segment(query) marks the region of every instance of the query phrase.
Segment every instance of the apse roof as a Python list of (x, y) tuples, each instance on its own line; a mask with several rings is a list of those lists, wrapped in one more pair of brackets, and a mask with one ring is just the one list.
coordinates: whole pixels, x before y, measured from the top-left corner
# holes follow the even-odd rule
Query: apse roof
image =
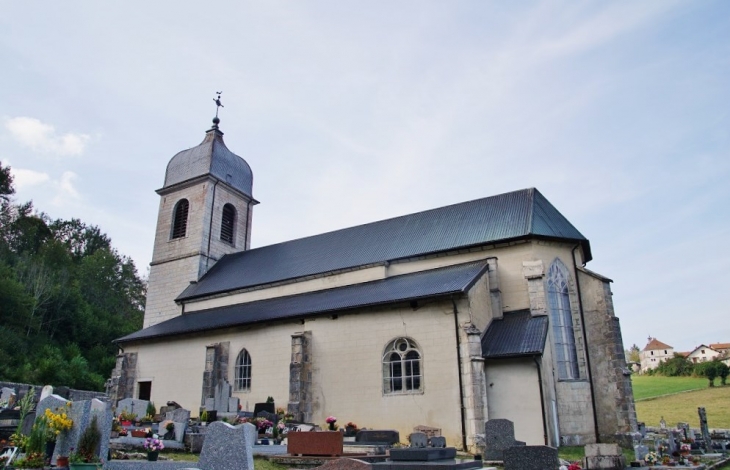
[(302, 294), (257, 301), (187, 313), (115, 340), (120, 343), (199, 332), (279, 320), (304, 318), (313, 315), (334, 312), (342, 313), (352, 309), (460, 294), (468, 291), (487, 269), (487, 262), (481, 261), (426, 271), (402, 275), (365, 283)]
[(544, 349), (548, 327), (548, 316), (532, 316), (529, 310), (521, 310), (512, 312), (504, 312), (503, 318), (492, 321), (482, 339), (482, 349), (483, 357), (489, 359), (541, 355)]
[(201, 176), (211, 175), (226, 183), (232, 187), (253, 199), (252, 191), (253, 177), (252, 170), (245, 160), (228, 149), (223, 140), (223, 134), (218, 128), (215, 118), (213, 127), (207, 131), (203, 142), (198, 146), (179, 152), (168, 162), (163, 190), (167, 188)]
[(177, 300), (184, 300), (323, 273), (429, 254), (530, 237), (567, 240), (582, 243), (586, 261), (591, 260), (590, 243), (536, 188), (530, 188), (357, 226), (223, 256), (198, 282), (187, 287)]

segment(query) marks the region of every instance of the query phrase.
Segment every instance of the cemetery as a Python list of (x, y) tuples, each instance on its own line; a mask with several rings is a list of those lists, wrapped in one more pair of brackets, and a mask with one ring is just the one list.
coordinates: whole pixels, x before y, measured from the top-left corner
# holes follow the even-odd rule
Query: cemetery
[[(691, 428), (688, 423), (667, 423), (663, 419), (655, 426), (639, 423), (638, 431), (617, 436), (617, 443), (586, 444), (581, 459), (562, 460), (558, 448), (541, 445), (529, 445), (516, 439), (514, 422), (506, 419), (486, 420), (478, 443), (479, 453), (466, 454), (448, 445), (439, 428), (417, 425), (407, 437), (394, 430), (361, 428), (351, 421), (341, 427), (336, 417), (329, 416), (324, 425), (297, 422), (282, 408), (277, 408), (272, 400), (256, 404), (253, 411), (245, 411), (225, 386), (218, 386), (214, 397), (193, 413), (172, 400), (158, 409), (153, 402), (131, 398), (121, 399), (115, 406), (103, 395), (88, 399), (68, 400), (71, 392), (46, 386), (37, 394), (35, 388), (17, 389), (3, 386), (0, 398), (0, 440), (3, 446), (0, 455), (0, 469), (31, 468), (139, 470), (180, 469), (226, 470), (255, 468), (254, 457), (265, 458), (273, 468), (408, 470), (427, 468), (451, 469), (554, 470), (651, 468), (656, 469), (681, 468), (710, 469), (721, 468), (730, 461), (730, 430), (710, 429), (705, 408), (698, 407), (699, 428)], [(174, 455), (192, 457), (179, 460)]]

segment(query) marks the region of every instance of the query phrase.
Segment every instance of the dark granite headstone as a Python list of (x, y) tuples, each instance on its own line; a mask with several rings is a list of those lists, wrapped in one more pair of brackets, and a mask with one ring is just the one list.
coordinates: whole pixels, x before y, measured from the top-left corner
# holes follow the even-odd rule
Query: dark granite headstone
[(400, 442), (398, 430), (360, 430), (356, 435), (356, 442), (383, 443), (383, 444), (392, 445)]
[(266, 411), (270, 413), (275, 414), (276, 410), (275, 409), (275, 403), (256, 403), (254, 406), (254, 410), (253, 412), (254, 416), (259, 416), (260, 411)]
[(278, 423), (278, 415), (271, 413), (267, 411), (261, 411), (255, 416), (258, 417), (264, 418), (274, 423)]
[(504, 470), (558, 470), (560, 466), (558, 456), (558, 449), (546, 446), (518, 446), (508, 448), (503, 451), (504, 457)]
[(525, 444), (515, 440), (514, 425), (512, 421), (505, 419), (491, 419), (485, 423), (485, 434), (484, 439), (485, 443), (484, 460), (495, 461), (504, 460), (503, 451), (516, 445)]
[(235, 427), (223, 422), (219, 421), (210, 424), (207, 429), (205, 439), (197, 468), (208, 470), (254, 470), (252, 445), (256, 442), (256, 427), (248, 423), (242, 424)]
[(412, 448), (426, 448), (428, 445), (428, 439), (425, 433), (415, 432), (410, 434), (409, 439), (411, 449)]
[(437, 448), (445, 448), (446, 446), (446, 441), (445, 437), (441, 436), (435, 436), (430, 439), (430, 443), (432, 447)]

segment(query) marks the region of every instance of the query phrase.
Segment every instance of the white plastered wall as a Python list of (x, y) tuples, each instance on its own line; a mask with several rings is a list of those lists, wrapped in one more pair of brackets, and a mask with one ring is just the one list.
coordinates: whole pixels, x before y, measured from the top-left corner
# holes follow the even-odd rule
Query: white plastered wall
[[(291, 339), (291, 334), (302, 331), (312, 331), (313, 382), (312, 391), (314, 397), (313, 410), (314, 421), (323, 425), (327, 416), (334, 415), (342, 425), (353, 420), (359, 427), (397, 429), (403, 441), (416, 425), (439, 426), (450, 445), (461, 446), (461, 426), (457, 360), (452, 302), (424, 303), (416, 310), (406, 307), (342, 315), (336, 319), (320, 317), (302, 322), (284, 323), (162, 341), (152, 344), (125, 345), (125, 352), (138, 352), (138, 377), (152, 378), (152, 400), (160, 404), (172, 399), (195, 413), (200, 405), (206, 346), (217, 342), (230, 341), (229, 381), (233, 382), (235, 359), (241, 348), (246, 347), (252, 359), (252, 387), (250, 393), (234, 393), (245, 408), (273, 396), (278, 407), (287, 404)], [(382, 356), (385, 345), (399, 336), (406, 336), (416, 341), (423, 354), (423, 393), (398, 395), (384, 395), (382, 389)]]
[(486, 372), (488, 415), (489, 419), (508, 419), (514, 422), (516, 440), (524, 441), (529, 445), (544, 445), (542, 411), (537, 367), (532, 359), (503, 359), (498, 361), (488, 361), (486, 365)]

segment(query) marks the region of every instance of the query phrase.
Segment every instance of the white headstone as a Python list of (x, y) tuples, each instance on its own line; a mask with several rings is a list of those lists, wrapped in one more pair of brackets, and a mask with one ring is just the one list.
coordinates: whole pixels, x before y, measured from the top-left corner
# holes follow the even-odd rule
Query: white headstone
[(42, 389), (39, 400), (39, 402), (42, 401), (49, 396), (53, 395), (53, 387), (50, 385), (45, 385)]

